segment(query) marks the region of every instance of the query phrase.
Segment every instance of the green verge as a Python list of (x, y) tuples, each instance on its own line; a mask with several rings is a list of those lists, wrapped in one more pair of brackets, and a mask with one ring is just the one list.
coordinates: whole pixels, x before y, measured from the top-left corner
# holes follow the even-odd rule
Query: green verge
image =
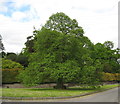
[(89, 87), (90, 88), (80, 87), (71, 87), (65, 90), (61, 90), (50, 88), (4, 88), (0, 89), (1, 91), (2, 89), (2, 96), (5, 97), (59, 97), (74, 96), (79, 95), (91, 92), (99, 91), (115, 87), (119, 86), (117, 85), (119, 84), (116, 84), (112, 85), (105, 85), (99, 88), (93, 89)]

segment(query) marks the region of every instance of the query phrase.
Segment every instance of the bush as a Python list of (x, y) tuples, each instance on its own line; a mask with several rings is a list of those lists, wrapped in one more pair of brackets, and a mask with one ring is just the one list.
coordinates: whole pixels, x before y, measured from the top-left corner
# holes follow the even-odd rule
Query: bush
[(12, 83), (19, 82), (18, 78), (17, 77), (19, 73), (19, 71), (22, 69), (2, 69), (2, 83)]
[(14, 69), (18, 68), (23, 69), (23, 66), (20, 64), (11, 60), (5, 59), (3, 57), (2, 62), (2, 69)]
[(2, 59), (2, 83), (10, 83), (19, 82), (19, 79), (18, 81), (17, 77), (19, 73), (19, 71), (23, 69), (23, 66), (20, 64), (16, 62), (6, 59)]
[(103, 75), (102, 80), (106, 82), (107, 81), (120, 81), (120, 74), (118, 73), (103, 73)]

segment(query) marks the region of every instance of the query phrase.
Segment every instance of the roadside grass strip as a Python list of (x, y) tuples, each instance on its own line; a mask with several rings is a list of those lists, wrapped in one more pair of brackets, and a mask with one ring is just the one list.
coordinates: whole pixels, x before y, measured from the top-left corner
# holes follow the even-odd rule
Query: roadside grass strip
[(0, 89), (2, 91), (2, 95), (3, 99), (7, 97), (24, 97), (22, 98), (27, 97), (43, 97), (41, 98), (48, 97), (67, 97), (81, 95), (88, 93), (90, 93), (98, 91), (102, 91), (108, 89), (113, 88), (118, 86), (118, 84), (113, 84), (115, 85), (106, 85), (102, 86), (99, 88), (94, 89), (89, 87), (90, 88), (80, 87), (70, 87), (64, 90), (60, 90), (51, 88), (4, 88)]

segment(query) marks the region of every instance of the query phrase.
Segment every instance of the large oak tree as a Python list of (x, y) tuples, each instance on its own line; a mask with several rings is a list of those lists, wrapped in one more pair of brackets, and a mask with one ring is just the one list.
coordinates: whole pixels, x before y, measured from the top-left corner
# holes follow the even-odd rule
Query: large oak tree
[(29, 56), (29, 64), (27, 68), (25, 70), (20, 76), (22, 76), (23, 82), (24, 83), (31, 86), (42, 82), (46, 79), (49, 78), (55, 81), (57, 84), (56, 88), (61, 88), (61, 89), (65, 88), (64, 83), (69, 82), (74, 82), (87, 84), (91, 84), (93, 85), (98, 84), (99, 80), (97, 76), (98, 76), (100, 70), (98, 70), (100, 65), (100, 61), (96, 61), (97, 64), (94, 65), (93, 62), (94, 62), (91, 57), (91, 50), (93, 49), (93, 45), (89, 39), (85, 36), (82, 34), (84, 33), (82, 28), (78, 25), (77, 21), (73, 19), (74, 20), (71, 19), (63, 13), (56, 13), (51, 16), (47, 22), (42, 28), (41, 30), (37, 31), (36, 32), (34, 39), (32, 39), (34, 44), (32, 44), (33, 46), (34, 52), (32, 52)]

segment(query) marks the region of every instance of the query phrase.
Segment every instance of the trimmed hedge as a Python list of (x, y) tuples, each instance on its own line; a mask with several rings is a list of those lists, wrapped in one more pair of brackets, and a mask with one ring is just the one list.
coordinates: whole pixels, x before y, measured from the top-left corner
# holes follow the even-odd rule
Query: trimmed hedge
[(107, 81), (120, 81), (120, 73), (103, 73), (103, 75), (102, 80), (106, 82)]
[(23, 66), (20, 64), (11, 60), (10, 60), (3, 58), (2, 59), (2, 83), (10, 83), (19, 82), (18, 78), (17, 77), (19, 73), (19, 71), (23, 69)]
[(12, 83), (19, 82), (18, 78), (17, 77), (19, 73), (19, 71), (22, 69), (2, 69), (2, 83)]

